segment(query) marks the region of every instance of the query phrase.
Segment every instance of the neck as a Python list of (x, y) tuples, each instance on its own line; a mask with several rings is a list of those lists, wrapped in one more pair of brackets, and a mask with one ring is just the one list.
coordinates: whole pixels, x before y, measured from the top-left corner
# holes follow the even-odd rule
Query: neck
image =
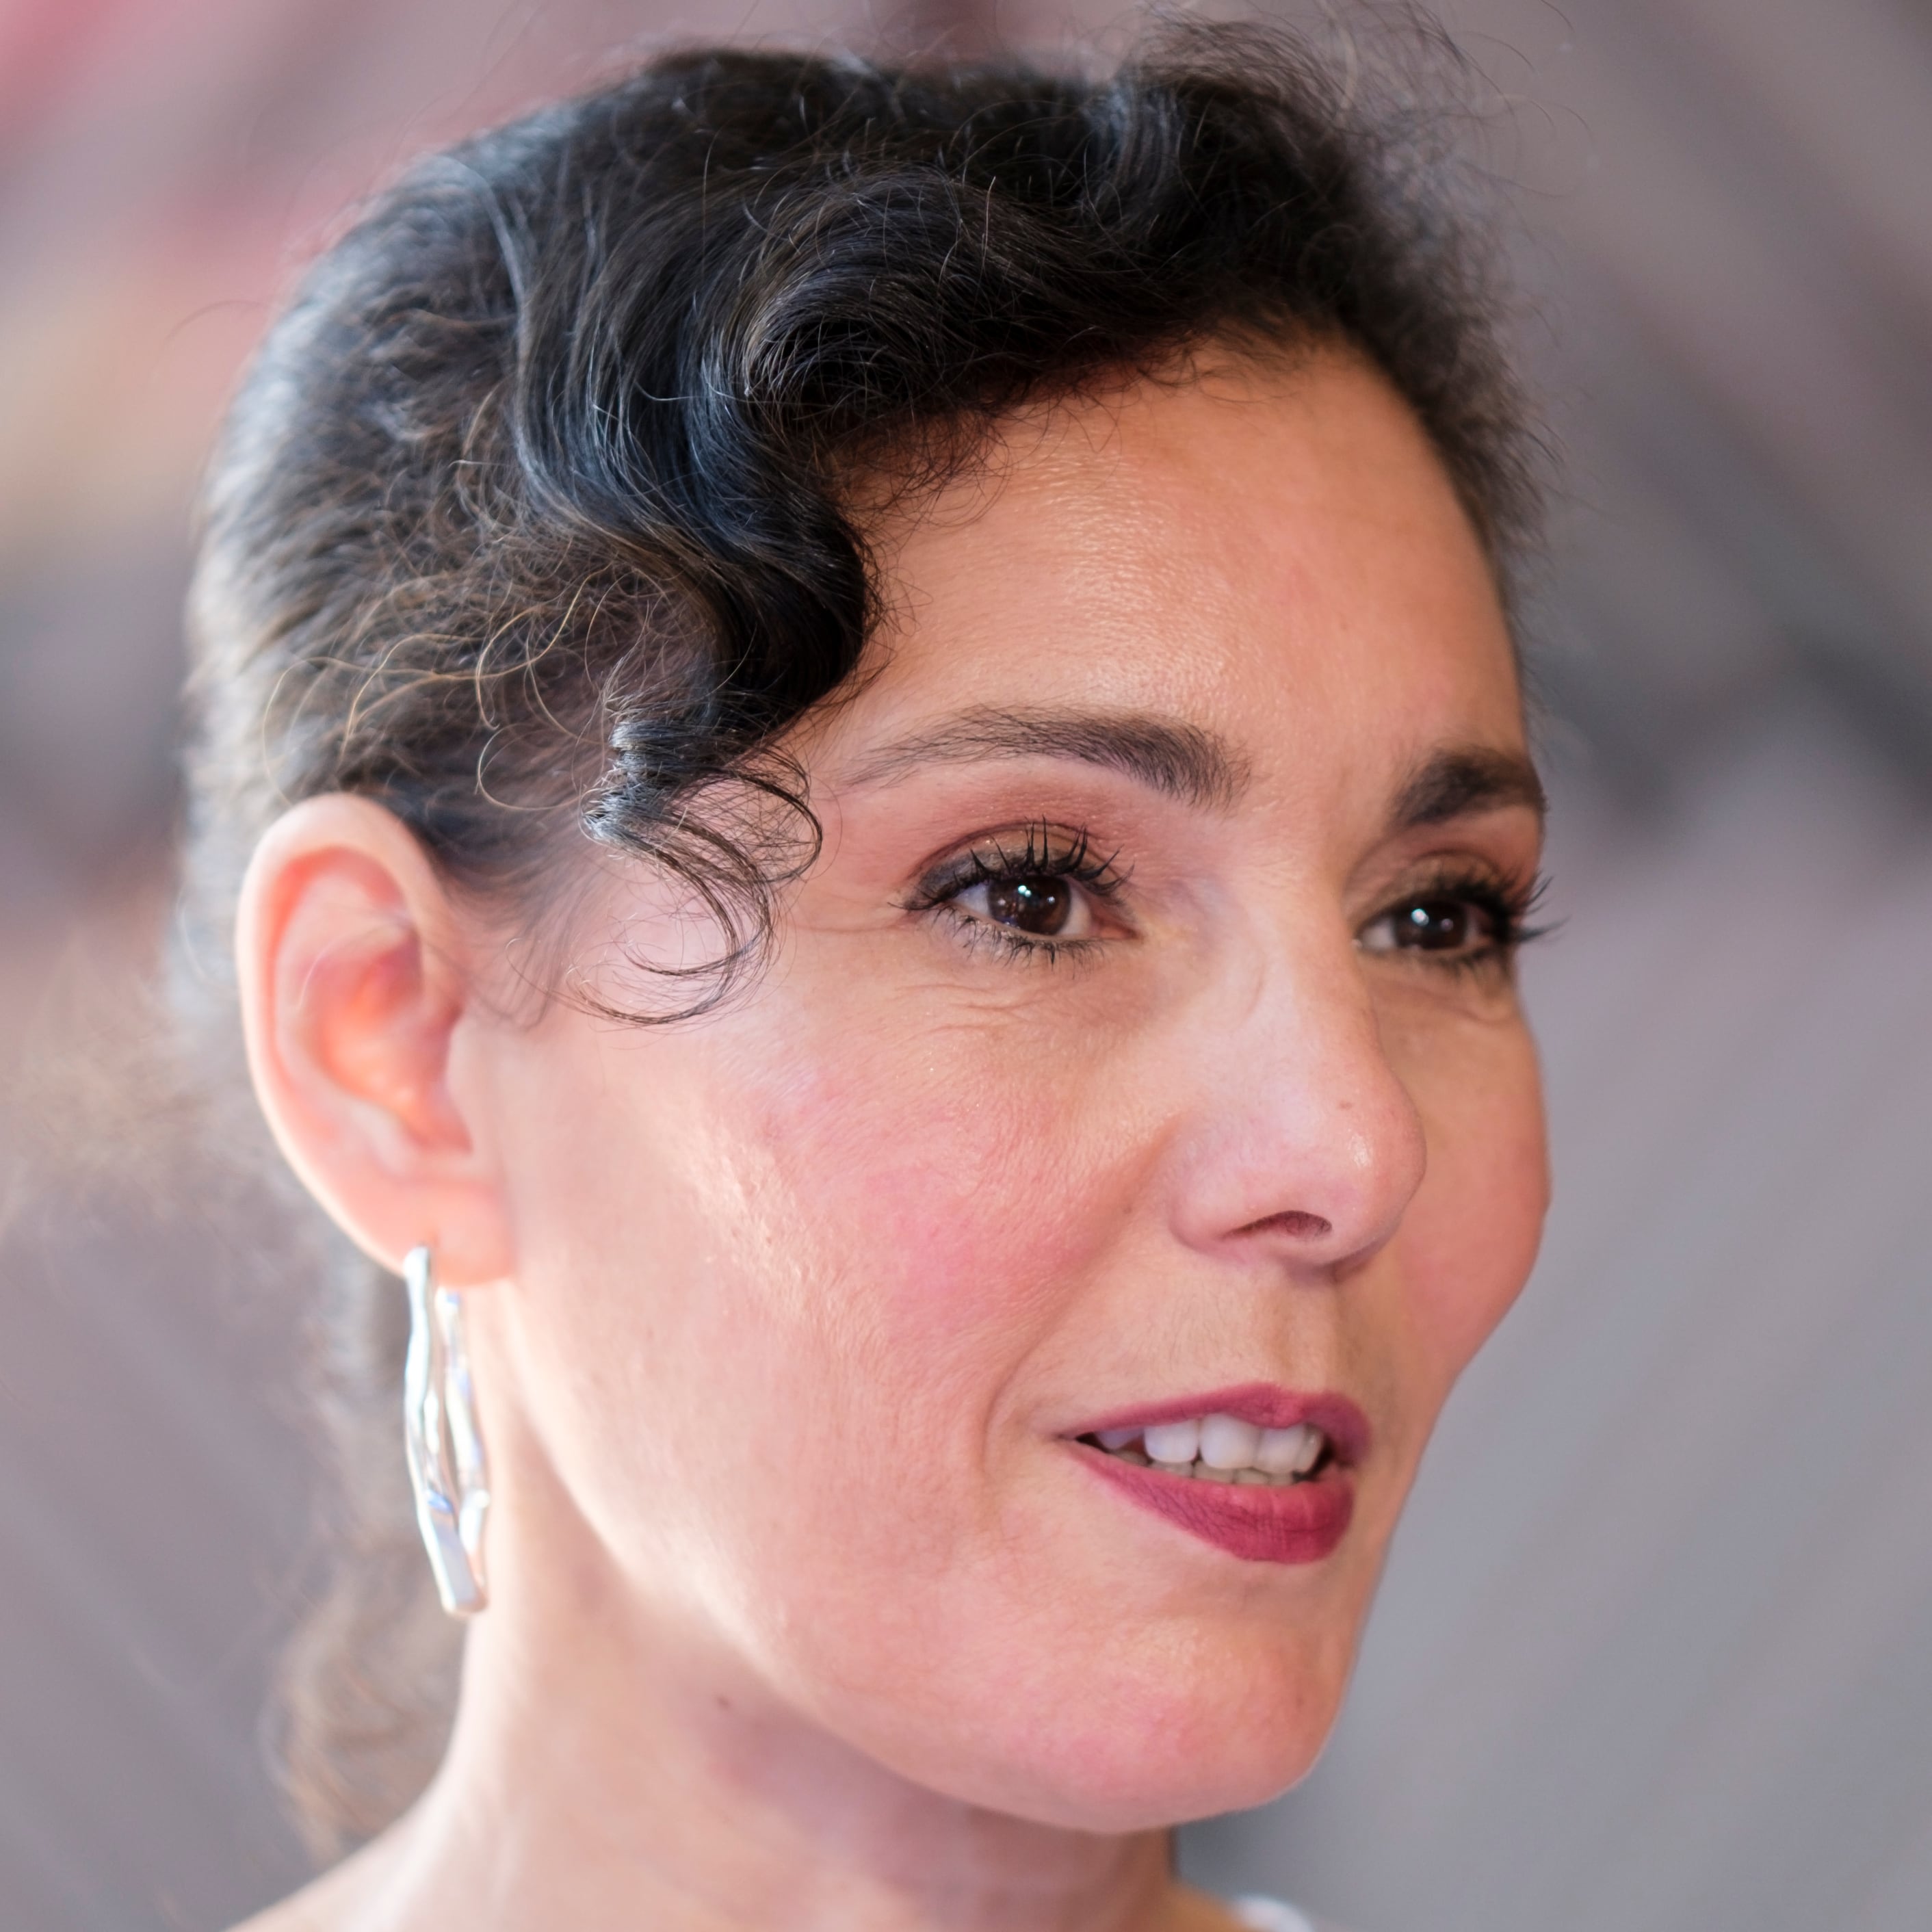
[(664, 1612), (646, 1612), (608, 1575), (524, 1561), (509, 1576), (552, 1577), (549, 1588), (508, 1588), (470, 1630), (460, 1716), (443, 1768), (416, 1810), (341, 1874), (354, 1899), (340, 1922), (410, 1927), (460, 1924), (508, 1932), (569, 1924), (574, 1932), (746, 1932), (780, 1924), (796, 1932), (1162, 1932), (1223, 1920), (1173, 1884), (1168, 1833), (1105, 1835), (1031, 1822), (958, 1801), (902, 1778), (788, 1706), (712, 1636)]

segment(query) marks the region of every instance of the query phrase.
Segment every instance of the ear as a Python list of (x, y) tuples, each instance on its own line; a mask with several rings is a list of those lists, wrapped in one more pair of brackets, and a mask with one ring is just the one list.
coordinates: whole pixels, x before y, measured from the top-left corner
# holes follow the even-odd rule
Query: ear
[(278, 1143), (304, 1185), (364, 1251), (394, 1270), (418, 1243), (435, 1249), (439, 1277), (453, 1286), (496, 1279), (511, 1271), (507, 1222), (488, 1148), (475, 1092), (460, 1098), (457, 1078), (490, 1017), (475, 997), (469, 933), (423, 848), (394, 815), (369, 800), (334, 794), (303, 801), (272, 826), (255, 852), (242, 888), (236, 939), (243, 1019), (251, 1078)]

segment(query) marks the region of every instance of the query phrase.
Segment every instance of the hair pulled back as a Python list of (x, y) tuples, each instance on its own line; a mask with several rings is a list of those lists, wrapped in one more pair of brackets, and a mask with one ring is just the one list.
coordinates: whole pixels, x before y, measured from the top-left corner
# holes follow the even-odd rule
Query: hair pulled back
[[(188, 902), (194, 923), (218, 930), (253, 841), (286, 802), (337, 790), (380, 800), (414, 832), (451, 882), (527, 919), (572, 848), (598, 847), (668, 869), (712, 910), (726, 944), (670, 1009), (686, 1015), (722, 995), (757, 953), (775, 886), (809, 858), (814, 825), (800, 776), (772, 751), (778, 734), (852, 679), (884, 596), (855, 503), (921, 491), (969, 464), (1003, 416), (1122, 371), (1162, 368), (1213, 338), (1282, 349), (1340, 342), (1371, 359), (1414, 410), (1503, 578), (1535, 510), (1522, 413), (1501, 344), (1486, 233), (1467, 218), (1435, 111), (1281, 33), (1199, 26), (1164, 33), (1107, 80), (1059, 76), (1010, 64), (894, 70), (850, 58), (718, 50), (680, 52), (417, 164), (323, 254), (268, 336), (236, 402), (212, 472), (197, 587)], [(286, 1754), (296, 1802), (322, 1843), (376, 1830), (419, 1790), (442, 1747), (454, 1666), (416, 1550), (394, 1424), (402, 1352), (399, 1295), (363, 1264), (341, 1264), (323, 1318), (324, 1396), (342, 1477), (338, 1572), (289, 1664)]]

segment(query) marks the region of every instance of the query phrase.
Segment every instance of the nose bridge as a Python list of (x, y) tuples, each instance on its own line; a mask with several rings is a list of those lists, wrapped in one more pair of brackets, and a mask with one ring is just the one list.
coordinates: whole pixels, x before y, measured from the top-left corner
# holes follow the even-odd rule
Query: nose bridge
[(1274, 935), (1224, 991), (1212, 1028), (1217, 1044), (1201, 1058), (1195, 1131), (1187, 1136), (1177, 1216), (1178, 1230), (1192, 1245), (1280, 1247), (1295, 1258), (1330, 1266), (1374, 1250), (1391, 1235), (1422, 1179), (1426, 1154), (1420, 1116), (1388, 1058), (1355, 950), (1345, 937)]

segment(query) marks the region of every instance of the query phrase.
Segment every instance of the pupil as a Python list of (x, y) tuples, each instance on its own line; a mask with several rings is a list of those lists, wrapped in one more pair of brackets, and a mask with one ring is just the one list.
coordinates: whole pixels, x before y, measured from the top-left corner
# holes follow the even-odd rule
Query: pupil
[(1467, 944), (1469, 936), (1469, 908), (1458, 901), (1432, 900), (1415, 903), (1408, 908), (1401, 922), (1400, 936), (1402, 942), (1412, 946), (1432, 950), (1457, 950)]
[(995, 881), (988, 885), (988, 908), (992, 920), (1036, 935), (1049, 936), (1062, 930), (1067, 921), (1072, 898), (1064, 879), (1037, 876)]

